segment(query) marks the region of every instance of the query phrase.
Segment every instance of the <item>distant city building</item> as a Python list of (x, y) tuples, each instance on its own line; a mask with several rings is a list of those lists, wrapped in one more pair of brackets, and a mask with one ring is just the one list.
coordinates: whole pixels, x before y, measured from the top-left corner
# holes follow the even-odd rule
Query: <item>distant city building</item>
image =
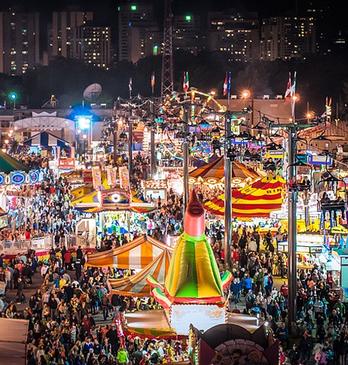
[(161, 49), (163, 34), (160, 32), (158, 27), (154, 25), (155, 26), (141, 27), (130, 27), (128, 31), (129, 38), (128, 53), (128, 61), (135, 63), (139, 61), (139, 59), (153, 55), (157, 55), (161, 53)]
[(118, 6), (118, 61), (126, 61), (135, 63), (140, 59), (155, 53), (155, 54), (160, 52), (161, 43), (161, 34), (157, 25), (154, 21), (153, 14), (153, 5), (149, 4), (131, 3), (127, 2)]
[(230, 61), (245, 62), (259, 59), (259, 24), (257, 14), (253, 13), (242, 15), (232, 10), (224, 12), (213, 12), (208, 14), (208, 50), (226, 53)]
[(49, 59), (59, 56), (67, 58), (80, 58), (80, 48), (78, 42), (79, 33), (80, 27), (93, 20), (93, 12), (71, 11), (66, 11), (64, 12), (53, 12), (52, 17), (52, 21), (49, 25), (48, 30), (49, 45), (48, 50)]
[(5, 73), (11, 75), (18, 75), (26, 73), (27, 70), (40, 62), (39, 35), (39, 13), (29, 13), (11, 11), (7, 12), (0, 12), (0, 73)]
[(316, 29), (314, 19), (313, 17), (272, 17), (262, 21), (261, 27), (260, 56), (261, 60), (267, 60), (272, 61), (277, 59), (281, 59), (285, 60), (293, 58), (299, 58), (304, 59), (309, 54), (317, 53), (316, 36)]
[(173, 44), (174, 50), (183, 50), (191, 53), (197, 55), (201, 51), (206, 48), (206, 36), (202, 30), (201, 19), (200, 17), (196, 15), (187, 14), (185, 15), (175, 16), (173, 24)]
[(111, 62), (111, 28), (107, 26), (84, 25), (79, 28), (78, 35), (78, 45), (77, 49), (79, 57), (84, 63), (98, 67), (104, 69), (109, 69)]

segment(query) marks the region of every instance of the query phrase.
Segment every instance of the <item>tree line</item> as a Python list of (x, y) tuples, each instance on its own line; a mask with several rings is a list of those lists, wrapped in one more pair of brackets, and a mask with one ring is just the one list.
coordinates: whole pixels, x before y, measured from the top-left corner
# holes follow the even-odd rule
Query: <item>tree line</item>
[[(225, 72), (230, 71), (232, 75), (231, 94), (238, 94), (245, 88), (251, 89), (256, 97), (267, 94), (273, 96), (280, 94), (284, 95), (288, 79), (288, 71), (297, 71), (297, 85), (296, 90), (300, 95), (302, 105), (306, 105), (308, 101), (312, 110), (319, 114), (324, 111), (324, 105), (326, 96), (332, 97), (334, 110), (337, 102), (341, 116), (345, 111), (345, 107), (348, 102), (348, 70), (345, 55), (315, 56), (308, 57), (305, 61), (261, 61), (245, 63), (230, 63), (225, 56), (220, 53), (202, 53), (196, 56), (182, 52), (177, 52), (174, 57), (174, 64), (175, 90), (182, 90), (182, 78), (185, 71), (189, 71), (190, 85), (204, 91), (215, 90), (221, 97)], [(18, 103), (34, 108), (39, 108), (54, 94), (58, 100), (59, 106), (67, 107), (81, 102), (84, 88), (94, 82), (101, 84), (103, 88), (103, 92), (98, 101), (111, 104), (118, 96), (125, 98), (129, 96), (129, 79), (132, 78), (132, 95), (151, 96), (151, 74), (155, 72), (155, 96), (160, 96), (161, 64), (161, 56), (143, 58), (136, 64), (122, 62), (107, 71), (86, 65), (76, 60), (61, 58), (57, 58), (51, 61), (48, 66), (37, 66), (22, 76), (12, 77), (0, 73), (0, 102), (3, 103), (8, 97), (9, 92), (15, 90), (18, 96)]]

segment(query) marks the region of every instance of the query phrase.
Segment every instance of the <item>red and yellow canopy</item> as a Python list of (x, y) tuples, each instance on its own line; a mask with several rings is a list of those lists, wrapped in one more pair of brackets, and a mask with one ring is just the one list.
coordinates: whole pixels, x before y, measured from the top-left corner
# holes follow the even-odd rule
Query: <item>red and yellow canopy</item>
[[(241, 189), (233, 189), (232, 194), (232, 213), (233, 217), (245, 218), (264, 217), (269, 217), (271, 212), (281, 209), (285, 183), (284, 179), (278, 176), (279, 177), (271, 178), (265, 177), (255, 181), (254, 183)], [(224, 194), (221, 195), (211, 200), (204, 203), (205, 209), (211, 213), (217, 215), (224, 215)]]
[[(224, 157), (220, 157), (215, 160), (195, 169), (190, 172), (190, 178), (199, 179), (207, 181), (218, 181), (224, 178)], [(254, 180), (260, 177), (260, 176), (256, 171), (242, 163), (233, 160), (232, 177), (235, 178), (245, 179), (249, 178)]]

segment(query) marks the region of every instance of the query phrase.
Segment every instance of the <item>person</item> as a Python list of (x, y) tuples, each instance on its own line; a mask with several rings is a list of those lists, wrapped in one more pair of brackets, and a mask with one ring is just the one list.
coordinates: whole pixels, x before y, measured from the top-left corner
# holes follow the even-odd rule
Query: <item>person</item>
[(106, 321), (109, 315), (109, 311), (110, 301), (108, 295), (104, 295), (102, 298), (102, 308), (104, 321)]
[(80, 245), (79, 245), (77, 250), (76, 251), (76, 258), (80, 260), (81, 262), (83, 258), (83, 253)]
[(285, 281), (284, 281), (280, 288), (280, 293), (286, 298), (288, 295), (288, 286)]
[(117, 353), (116, 360), (118, 365), (127, 365), (129, 360), (128, 357), (128, 353), (126, 349), (124, 347), (120, 347)]

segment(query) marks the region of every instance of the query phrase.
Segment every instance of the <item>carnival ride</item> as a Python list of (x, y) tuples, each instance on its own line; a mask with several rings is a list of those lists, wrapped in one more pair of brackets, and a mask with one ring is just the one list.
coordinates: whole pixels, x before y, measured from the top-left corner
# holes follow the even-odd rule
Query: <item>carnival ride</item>
[[(273, 211), (280, 210), (283, 200), (285, 185), (285, 180), (279, 176), (275, 177), (264, 177), (255, 181), (241, 189), (232, 189), (232, 217), (245, 218), (263, 217), (268, 218)], [(210, 213), (219, 216), (224, 215), (224, 194), (205, 202), (204, 205), (205, 209)]]
[[(322, 213), (321, 218), (321, 225), (323, 229), (327, 218), (327, 214), (329, 216), (330, 226), (331, 230), (337, 223), (337, 218), (341, 219), (341, 225), (347, 225), (347, 193), (345, 184), (344, 180), (337, 177), (327, 170), (322, 174), (321, 179), (318, 184), (320, 190), (324, 190), (324, 191), (320, 199), (320, 208)], [(338, 188), (338, 184), (340, 181), (344, 183), (345, 189), (344, 187), (343, 197), (339, 193)], [(337, 213), (341, 213), (339, 218)]]

